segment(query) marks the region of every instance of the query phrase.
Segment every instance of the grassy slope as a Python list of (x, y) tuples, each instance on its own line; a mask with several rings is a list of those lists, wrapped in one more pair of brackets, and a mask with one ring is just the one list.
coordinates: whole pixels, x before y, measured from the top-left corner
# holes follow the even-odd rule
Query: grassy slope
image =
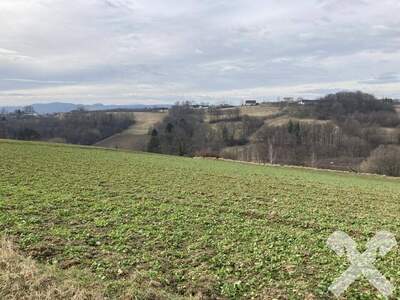
[[(230, 298), (257, 296), (261, 298), (283, 297), (312, 299), (330, 297), (327, 291), (329, 284), (347, 268), (346, 259), (338, 257), (324, 244), (329, 235), (340, 228), (363, 243), (378, 230), (389, 230), (399, 237), (400, 213), (400, 180), (371, 176), (354, 176), (349, 174), (288, 168), (255, 166), (233, 163), (124, 152), (68, 146), (0, 141), (0, 228), (4, 235), (16, 237), (20, 250), (40, 261), (52, 263), (61, 268), (68, 269), (72, 267), (95, 273), (92, 279), (105, 285), (109, 296), (121, 296), (128, 286), (151, 286), (171, 295), (215, 296)], [(376, 264), (396, 285), (400, 287), (399, 254), (397, 249)], [(350, 298), (362, 289), (367, 297), (375, 292), (365, 281), (351, 286), (347, 294)]]
[(256, 117), (269, 117), (279, 112), (280, 110), (279, 106), (268, 104), (261, 104), (263, 105), (253, 106), (241, 106), (240, 109), (241, 114)]
[(122, 132), (123, 133), (116, 134), (104, 140), (97, 143), (96, 146), (110, 148), (115, 148), (133, 150), (146, 151), (149, 139), (148, 130), (157, 123), (161, 121), (166, 116), (167, 112), (135, 112), (131, 114), (133, 114), (135, 118), (136, 123), (128, 129)]

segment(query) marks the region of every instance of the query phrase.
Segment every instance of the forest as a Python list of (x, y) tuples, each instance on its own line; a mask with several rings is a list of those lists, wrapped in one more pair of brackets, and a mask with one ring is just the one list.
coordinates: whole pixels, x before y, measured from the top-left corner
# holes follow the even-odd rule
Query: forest
[(45, 115), (37, 115), (31, 112), (21, 111), (17, 111), (11, 114), (2, 114), (0, 117), (0, 138), (8, 139), (27, 140), (38, 140), (87, 145), (91, 145), (99, 141), (123, 130), (134, 124), (134, 118), (129, 115), (99, 111), (95, 112), (90, 112), (79, 110), (68, 113)]
[[(385, 158), (380, 164), (391, 165), (386, 161), (392, 161), (399, 157), (400, 131), (400, 119), (395, 109), (395, 102), (390, 99), (378, 99), (371, 95), (359, 92), (342, 92), (302, 104), (295, 103), (277, 104), (281, 106), (279, 112), (270, 117), (259, 117), (243, 115), (238, 108), (222, 108), (212, 107), (206, 110), (195, 109), (188, 103), (181, 103), (170, 109), (168, 116), (151, 130), (151, 139), (147, 149), (152, 152), (186, 156), (208, 156), (263, 163), (297, 165), (353, 171), (368, 171), (396, 176), (400, 175), (399, 163), (395, 163), (392, 171), (376, 167), (376, 155)], [(280, 124), (274, 124), (273, 120), (279, 120)]]
[[(292, 165), (342, 170), (356, 172), (368, 172), (396, 176), (400, 176), (400, 118), (397, 110), (398, 103), (391, 99), (378, 99), (372, 95), (360, 92), (343, 92), (329, 95), (313, 101), (266, 103), (255, 106), (250, 110), (244, 106), (216, 105), (207, 106), (195, 105), (190, 102), (182, 102), (172, 106), (163, 117), (151, 124), (142, 150), (157, 153), (193, 157), (209, 157), (261, 163)], [(107, 138), (125, 131), (135, 125), (135, 114), (128, 111), (94, 111), (90, 112), (80, 109), (67, 113), (36, 115), (32, 109), (28, 107), (22, 111), (0, 115), (0, 138), (47, 141), (86, 145), (93, 145)], [(133, 139), (138, 138), (129, 134), (119, 139)]]

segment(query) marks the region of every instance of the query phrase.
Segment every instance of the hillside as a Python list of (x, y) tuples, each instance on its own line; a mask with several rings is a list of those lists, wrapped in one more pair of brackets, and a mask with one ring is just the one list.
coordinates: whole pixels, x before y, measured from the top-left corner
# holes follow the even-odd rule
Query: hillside
[[(83, 108), (87, 111), (95, 111), (118, 110), (122, 110), (126, 109), (129, 110), (136, 109), (134, 110), (147, 109), (154, 109), (162, 107), (169, 107), (169, 105), (154, 105), (142, 104), (120, 105), (105, 105), (100, 103), (91, 105), (87, 104), (86, 105), (82, 104), (65, 103), (57, 102), (51, 103), (35, 103), (29, 106), (37, 113), (40, 114), (45, 114), (64, 113), (69, 112)], [(3, 107), (0, 107), (0, 111), (4, 110), (7, 112), (13, 112), (17, 110), (22, 110), (26, 109), (26, 106), (7, 106)]]
[(240, 112), (242, 115), (246, 115), (254, 117), (270, 117), (280, 112), (281, 111), (279, 107), (275, 104), (271, 103), (272, 104), (265, 103), (257, 106), (241, 106), (240, 108)]
[(149, 152), (195, 157), (221, 157), (234, 160), (285, 165), (296, 165), (317, 168), (373, 173), (392, 176), (400, 176), (400, 119), (395, 101), (391, 99), (378, 99), (373, 95), (360, 92), (339, 92), (311, 101), (312, 100), (267, 103), (251, 106), (212, 106), (203, 110), (186, 102), (170, 108), (168, 114), (154, 129), (147, 148)]
[[(362, 245), (379, 230), (387, 230), (400, 237), (400, 181), (396, 179), (293, 168), (244, 165), (245, 164), (140, 153), (132, 153), (86, 147), (0, 140), (0, 230), (7, 239), (14, 239), (19, 255), (32, 256), (39, 269), (51, 269), (51, 277), (35, 285), (35, 293), (44, 293), (55, 285), (72, 286), (71, 293), (77, 293), (75, 287), (83, 288), (82, 295), (102, 294), (96, 298), (157, 299), (193, 298), (198, 299), (252, 298), (263, 299), (331, 299), (327, 288), (348, 266), (347, 259), (339, 257), (326, 246), (326, 239), (336, 230), (344, 230)], [(30, 291), (32, 276), (25, 282), (27, 276), (42, 272), (30, 273), (23, 268), (17, 268), (13, 278), (10, 262), (33, 264), (17, 255), (15, 260), (4, 260), (4, 256), (15, 258), (14, 251), (1, 251), (0, 267), (4, 284), (0, 285), (0, 298), (6, 298), (17, 285), (20, 298)], [(398, 271), (400, 258), (396, 249), (375, 264), (395, 285), (400, 286)], [(376, 293), (365, 279), (352, 285), (346, 293), (347, 299), (356, 298), (356, 292), (362, 292), (367, 298)], [(395, 297), (400, 297), (400, 292), (397, 288)]]
[(166, 116), (167, 112), (134, 112), (133, 115), (135, 120), (135, 124), (126, 130), (120, 133), (114, 135), (95, 144), (95, 146), (118, 149), (136, 150), (141, 151), (146, 151), (147, 147), (150, 137), (148, 134), (150, 128), (160, 121)]
[[(146, 151), (149, 140), (150, 140), (149, 131), (154, 125), (160, 122), (167, 116), (168, 112), (134, 112), (133, 115), (136, 123), (128, 129), (120, 133), (114, 135), (95, 144), (95, 146), (117, 149), (121, 149), (142, 151)], [(278, 106), (266, 104), (261, 106), (247, 107), (240, 107), (240, 114), (256, 117), (266, 118), (272, 116), (280, 111)], [(209, 121), (209, 117), (206, 112), (205, 121)]]

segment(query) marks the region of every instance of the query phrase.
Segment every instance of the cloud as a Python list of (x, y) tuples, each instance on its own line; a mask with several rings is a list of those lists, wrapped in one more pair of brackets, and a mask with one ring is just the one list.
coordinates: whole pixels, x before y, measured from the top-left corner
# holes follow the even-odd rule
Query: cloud
[(48, 80), (46, 81), (29, 79), (17, 78), (6, 78), (0, 80), (7, 81), (15, 82), (28, 83), (45, 84), (70, 84), (75, 82), (61, 81), (54, 81)]
[(399, 83), (400, 81), (400, 73), (385, 73), (373, 78), (367, 80), (361, 81), (361, 83), (370, 84), (378, 84), (395, 83)]
[(232, 101), (255, 94), (266, 98), (304, 93), (303, 86), (311, 86), (309, 95), (317, 97), (326, 90), (356, 89), (365, 88), (377, 94), (400, 96), (400, 87), (393, 87), (400, 64), (400, 29), (397, 14), (400, 4), (397, 0), (374, 1), (370, 0), (312, 0), (300, 3), (287, 0), (212, 0), (169, 0), (77, 0), (73, 1), (29, 0), (1, 0), (0, 5), (0, 73), (0, 105), (50, 100), (70, 100), (82, 102), (102, 101), (115, 102), (172, 101), (188, 97), (206, 99), (213, 101)]

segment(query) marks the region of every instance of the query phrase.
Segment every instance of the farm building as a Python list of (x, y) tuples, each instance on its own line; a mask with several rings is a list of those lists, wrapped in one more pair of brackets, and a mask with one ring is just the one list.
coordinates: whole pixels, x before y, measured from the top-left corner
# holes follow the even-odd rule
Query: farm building
[(245, 106), (253, 106), (258, 105), (257, 100), (246, 100), (245, 102)]

